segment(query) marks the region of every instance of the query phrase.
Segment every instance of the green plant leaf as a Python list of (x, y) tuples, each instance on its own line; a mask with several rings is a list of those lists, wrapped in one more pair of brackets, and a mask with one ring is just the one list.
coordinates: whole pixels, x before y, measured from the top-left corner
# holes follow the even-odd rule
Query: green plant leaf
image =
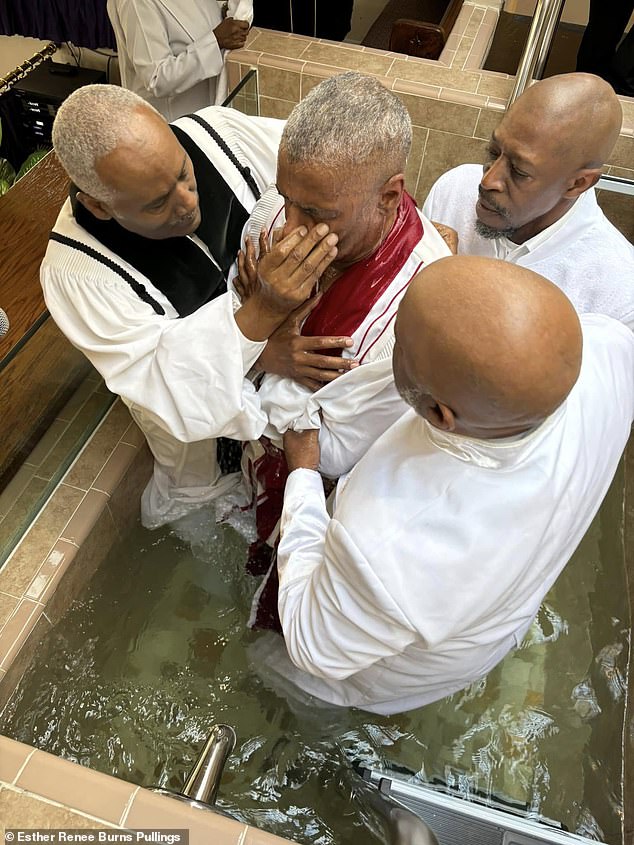
[(11, 164), (7, 159), (0, 158), (0, 180), (8, 182), (9, 186), (15, 181), (16, 175), (15, 170)]
[(21, 166), (15, 178), (15, 182), (20, 179), (46, 155), (48, 154), (49, 150), (48, 148), (38, 148), (28, 156)]
[(5, 179), (0, 178), (0, 197), (7, 193), (9, 190), (11, 186), (9, 182)]

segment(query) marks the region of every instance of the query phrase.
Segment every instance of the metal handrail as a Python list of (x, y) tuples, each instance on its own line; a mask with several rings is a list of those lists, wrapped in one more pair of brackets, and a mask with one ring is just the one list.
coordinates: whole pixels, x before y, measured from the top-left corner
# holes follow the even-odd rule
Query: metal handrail
[(634, 196), (634, 180), (630, 180), (625, 178), (608, 175), (602, 175), (595, 187), (598, 190), (606, 190), (618, 193)]
[(509, 99), (507, 107), (511, 105), (521, 94), (534, 78), (541, 78), (549, 53), (556, 28), (560, 20), (565, 0), (538, 0), (526, 44), (518, 66), (514, 88)]
[(191, 771), (181, 792), (177, 792), (166, 787), (149, 787), (150, 791), (180, 801), (197, 808), (211, 810), (215, 804), (220, 782), (227, 759), (235, 747), (236, 737), (234, 729), (230, 725), (218, 724), (213, 726), (202, 750)]

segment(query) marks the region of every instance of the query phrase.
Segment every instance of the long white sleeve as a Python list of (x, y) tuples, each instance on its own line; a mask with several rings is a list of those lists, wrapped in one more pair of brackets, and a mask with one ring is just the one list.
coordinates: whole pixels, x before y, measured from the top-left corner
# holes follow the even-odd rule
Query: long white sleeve
[[(153, 98), (171, 97), (183, 93), (202, 81), (219, 75), (223, 68), (224, 58), (213, 31), (213, 27), (221, 23), (221, 13), (214, 0), (209, 3), (211, 25), (208, 31), (187, 43), (183, 50), (176, 53), (168, 31), (168, 23), (174, 15), (168, 5), (152, 0), (116, 0), (113, 4), (116, 8), (126, 50), (137, 80)], [(173, 25), (180, 22), (174, 17)], [(126, 87), (132, 87), (127, 79)]]
[(245, 20), (250, 24), (252, 24), (253, 18), (253, 0), (228, 0), (227, 16), (235, 18), (237, 20)]
[(382, 658), (399, 653), (414, 639), (414, 632), (342, 525), (328, 516), (321, 479), (318, 473), (302, 469), (292, 472), (287, 481), (281, 527), (281, 540), (278, 548), (279, 598), (278, 607), (287, 650), (291, 660), (298, 668), (314, 676), (341, 680), (367, 668)]
[[(186, 317), (170, 319), (155, 314), (152, 308), (137, 297), (123, 280), (119, 283), (108, 276), (99, 277), (99, 268), (90, 276), (83, 272), (74, 274), (71, 268), (61, 274), (53, 262), (45, 261), (40, 272), (47, 307), (62, 331), (88, 358), (103, 377), (109, 389), (118, 394), (126, 401), (147, 409), (161, 426), (179, 440), (189, 442), (220, 436), (242, 439), (258, 438), (267, 420), (260, 410), (257, 394), (245, 376), (266, 344), (250, 341), (241, 334), (233, 316), (234, 304), (232, 293), (221, 296)], [(64, 248), (52, 243), (48, 250)]]

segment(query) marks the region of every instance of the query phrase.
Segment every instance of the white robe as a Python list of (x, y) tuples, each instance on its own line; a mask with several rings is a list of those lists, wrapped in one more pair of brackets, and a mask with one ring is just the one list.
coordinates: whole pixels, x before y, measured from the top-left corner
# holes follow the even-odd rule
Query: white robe
[(455, 692), (486, 673), (521, 641), (544, 597), (587, 530), (609, 486), (630, 433), (634, 410), (634, 336), (622, 324), (600, 315), (582, 316), (584, 339), (581, 376), (564, 404), (534, 431), (520, 438), (479, 440), (446, 433), (433, 427), (411, 409), (374, 444), (350, 474), (339, 481), (333, 517), (328, 515), (319, 473), (302, 469), (292, 472), (287, 482), (278, 555), (280, 615), (288, 656), (281, 638), (271, 637), (259, 651), (260, 660), (267, 651), (265, 671), (289, 678), (304, 691), (333, 704), (350, 705), (385, 714), (412, 709)]
[[(137, 270), (101, 244), (75, 221), (69, 201), (65, 202), (53, 230), (88, 245), (130, 273), (166, 311), (160, 316), (116, 273), (88, 255), (51, 240), (40, 270), (45, 301), (52, 317), (69, 340), (86, 355), (113, 393), (119, 394), (146, 435), (155, 459), (155, 473), (143, 499), (143, 520), (147, 527), (154, 527), (184, 515), (190, 509), (233, 489), (238, 477), (226, 477), (221, 482), (213, 438), (221, 436), (242, 440), (260, 437), (266, 423), (255, 389), (245, 377), (266, 345), (246, 339), (239, 330), (232, 315), (239, 304), (235, 295), (227, 292), (182, 319), (162, 292)], [(216, 129), (243, 165), (248, 165), (261, 191), (275, 176), (277, 153), (283, 122), (271, 119), (249, 117), (231, 109), (212, 107), (199, 114)], [(248, 212), (256, 202), (243, 177), (202, 127), (187, 118), (176, 123), (196, 141)], [(202, 250), (208, 253), (204, 244), (195, 239)]]
[[(221, 7), (216, 0), (114, 0), (108, 0), (107, 9), (116, 38), (122, 85), (138, 94), (150, 103), (170, 121), (214, 104), (220, 104), (227, 96), (227, 84), (223, 50), (219, 46), (213, 31), (222, 21)], [(229, 0), (228, 16), (251, 23), (253, 18), (252, 0)]]
[[(394, 342), (393, 324), (399, 304), (411, 280), (422, 267), (451, 253), (448, 246), (430, 221), (419, 212), (424, 232), (405, 263), (352, 336), (353, 345), (342, 352), (342, 358), (356, 358), (361, 365), (314, 392), (291, 379), (271, 374), (266, 375), (259, 389), (261, 407), (269, 419), (264, 434), (279, 448), (286, 429), (320, 428), (321, 463), (320, 470), (327, 476), (335, 478), (350, 469), (366, 449), (357, 447), (368, 436), (376, 438), (408, 409), (396, 391), (391, 374), (375, 364), (391, 359)], [(255, 244), (261, 228), (281, 227), (284, 223), (283, 200), (271, 187), (257, 204), (245, 229)]]
[(634, 329), (634, 247), (607, 219), (598, 205), (594, 189), (590, 189), (580, 196), (564, 218), (519, 246), (506, 239), (485, 239), (475, 231), (475, 207), (478, 197), (478, 186), (482, 176), (482, 165), (464, 164), (442, 175), (432, 187), (422, 209), (429, 218), (453, 227), (459, 235), (458, 254), (477, 255), (504, 259), (539, 273), (560, 287), (571, 301), (579, 313), (602, 313), (619, 320)]

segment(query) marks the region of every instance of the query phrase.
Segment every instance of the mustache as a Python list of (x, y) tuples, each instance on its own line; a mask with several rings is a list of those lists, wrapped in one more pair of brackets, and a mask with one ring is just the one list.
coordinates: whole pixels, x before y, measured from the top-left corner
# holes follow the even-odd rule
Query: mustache
[(490, 197), (488, 193), (479, 184), (478, 189), (479, 198), (490, 208), (505, 218), (509, 218), (509, 212), (494, 199)]

